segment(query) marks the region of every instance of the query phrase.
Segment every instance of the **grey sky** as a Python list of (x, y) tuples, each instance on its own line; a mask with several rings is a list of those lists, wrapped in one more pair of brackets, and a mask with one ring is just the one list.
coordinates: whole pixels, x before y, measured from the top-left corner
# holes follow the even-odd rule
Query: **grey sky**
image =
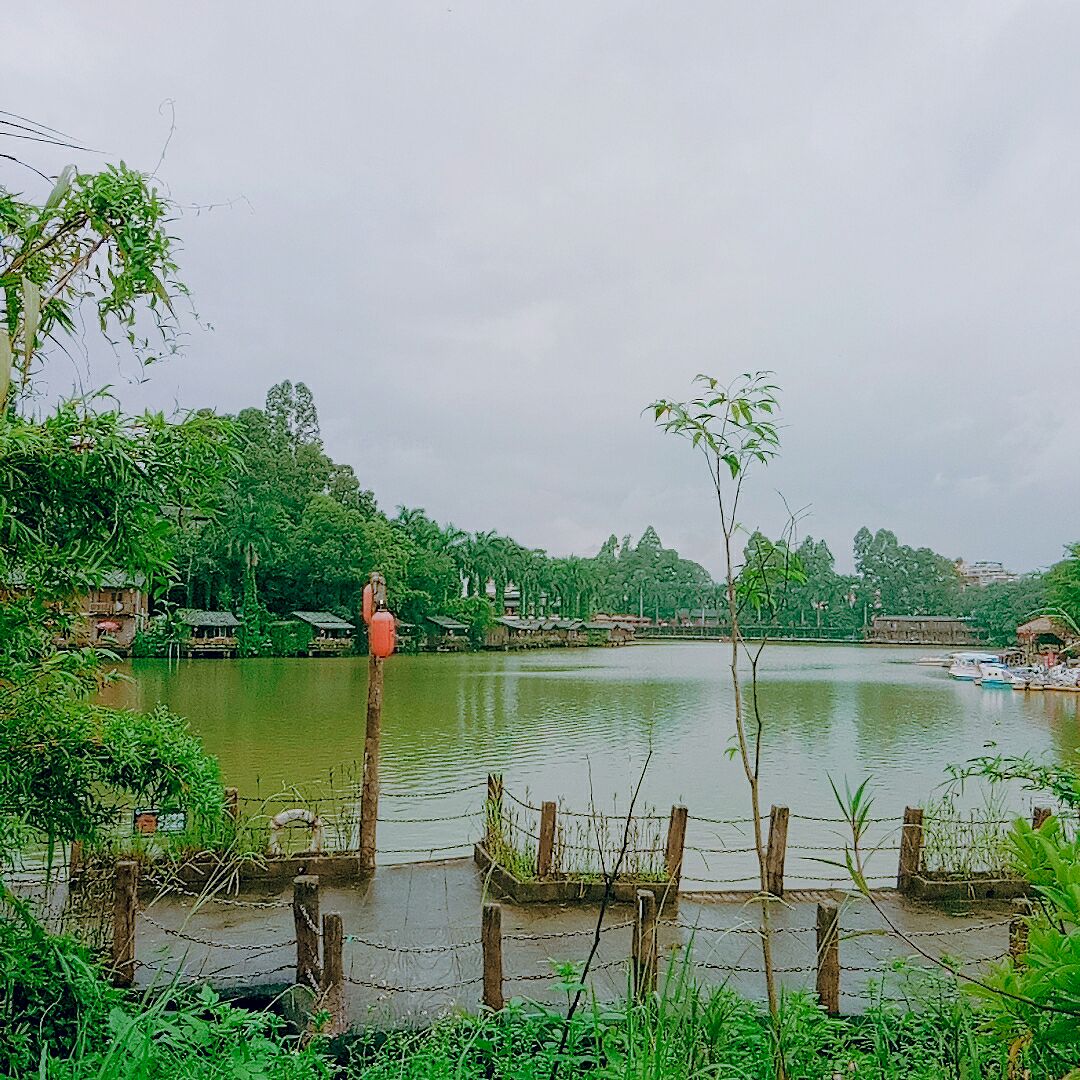
[[(188, 351), (138, 387), (105, 370), (127, 404), (248, 406), (279, 378), (304, 379), (315, 393), (329, 453), (352, 464), (386, 509), (413, 504), (467, 529), (493, 528), (556, 553), (592, 553), (607, 535), (656, 526), (664, 541), (718, 569), (708, 482), (685, 446), (654, 431), (639, 410), (655, 396), (684, 394), (693, 375), (772, 367), (784, 389), (784, 455), (759, 481), (743, 517), (775, 529), (783, 518), (776, 492), (813, 512), (802, 529), (826, 537), (844, 566), (858, 526), (891, 527), (907, 542), (1026, 569), (1059, 558), (1061, 542), (1079, 538), (1076, 449), (1080, 172), (1080, 6), (1066, 3), (582, 4), (231, 3), (33, 3), (5, 22), (4, 105), (140, 167), (154, 168), (170, 125), (158, 105), (174, 100), (177, 126), (160, 173), (182, 204), (240, 203), (182, 217), (183, 271), (213, 332), (194, 331)], [(61, 161), (27, 143), (21, 152), (47, 169)]]

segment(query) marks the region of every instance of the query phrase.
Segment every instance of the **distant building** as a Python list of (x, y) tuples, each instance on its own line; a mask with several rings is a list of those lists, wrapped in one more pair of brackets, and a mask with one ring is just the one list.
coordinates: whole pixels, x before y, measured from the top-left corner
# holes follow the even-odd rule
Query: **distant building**
[(963, 560), (959, 560), (956, 565), (959, 573), (967, 585), (979, 587), (984, 587), (990, 584), (1016, 581), (1021, 575), (1005, 569), (1002, 563), (991, 561), (980, 561), (968, 563)]
[(684, 627), (694, 627), (717, 628), (722, 625), (721, 616), (721, 610), (717, 608), (702, 607), (690, 609), (678, 609), (675, 614), (675, 624)]
[(437, 651), (451, 651), (463, 649), (467, 646), (469, 627), (465, 624), (448, 616), (432, 615), (425, 619), (424, 628), (425, 636), (428, 647)]
[(225, 611), (206, 611), (194, 609), (180, 609), (177, 614), (180, 623), (188, 629), (188, 635), (181, 647), (186, 656), (213, 656), (234, 657), (238, 649), (237, 631), (242, 622), (232, 613)]
[(353, 624), (325, 611), (293, 611), (290, 616), (312, 627), (313, 635), (308, 647), (309, 653), (313, 655), (332, 654), (348, 651), (352, 647), (355, 628)]
[(105, 573), (97, 587), (77, 600), (77, 616), (70, 635), (70, 643), (78, 645), (100, 645), (124, 651), (130, 649), (137, 631), (145, 625), (149, 612), (148, 597), (145, 587), (145, 580), (140, 576), (132, 576), (120, 571)]
[(882, 615), (874, 617), (866, 633), (866, 640), (873, 643), (939, 645), (952, 645), (961, 646), (978, 644), (967, 618), (925, 615), (915, 616)]

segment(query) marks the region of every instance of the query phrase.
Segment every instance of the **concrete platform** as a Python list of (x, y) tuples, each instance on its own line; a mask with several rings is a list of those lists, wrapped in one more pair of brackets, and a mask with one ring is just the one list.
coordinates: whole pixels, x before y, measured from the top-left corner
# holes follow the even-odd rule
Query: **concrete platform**
[[(383, 867), (366, 886), (327, 885), (321, 891), (321, 910), (341, 913), (346, 936), (344, 962), (352, 1026), (421, 1025), (449, 1012), (479, 1008), (482, 969), (479, 930), (485, 883), (470, 859)], [(170, 980), (204, 981), (226, 992), (282, 992), (293, 983), (295, 953), (291, 887), (238, 895), (221, 892), (211, 899), (172, 895), (144, 899), (137, 925), (137, 984), (145, 986)], [(815, 976), (815, 911), (819, 900), (841, 898), (841, 962), (844, 1012), (864, 1011), (883, 972), (894, 959), (914, 955), (910, 947), (891, 933), (882, 915), (866, 900), (825, 891), (795, 893), (770, 905), (776, 931), (774, 956), (783, 987), (813, 989)], [(676, 918), (661, 926), (661, 980), (684, 972), (707, 986), (726, 985), (750, 998), (764, 998), (759, 937), (761, 900), (739, 893), (682, 893)], [(596, 924), (598, 905), (531, 904), (519, 907), (503, 903), (505, 994), (556, 1006), (566, 1004), (557, 965), (585, 960)], [(960, 958), (970, 973), (1007, 950), (1010, 906), (980, 903), (951, 912), (902, 900), (896, 893), (880, 893), (877, 900), (888, 918), (930, 955)], [(590, 985), (602, 1001), (626, 995), (631, 909), (618, 905), (608, 911)], [(887, 979), (887, 996), (903, 994), (898, 975)]]

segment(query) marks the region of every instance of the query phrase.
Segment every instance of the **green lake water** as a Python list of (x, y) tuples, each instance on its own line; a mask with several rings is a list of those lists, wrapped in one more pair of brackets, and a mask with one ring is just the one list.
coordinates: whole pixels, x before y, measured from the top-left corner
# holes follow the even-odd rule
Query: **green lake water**
[[(433, 819), (380, 826), (380, 848), (436, 850), (466, 841), (469, 822), (450, 820), (479, 806), (486, 773), (503, 772), (508, 789), (535, 802), (562, 799), (568, 807), (624, 805), (651, 750), (641, 798), (662, 813), (679, 801), (700, 817), (721, 819), (745, 817), (747, 798), (740, 763), (725, 754), (734, 728), (725, 647), (715, 643), (666, 643), (619, 648), (393, 657), (386, 666), (382, 751), (383, 815)], [(854, 784), (872, 776), (878, 817), (900, 816), (905, 805), (923, 803), (943, 781), (945, 765), (963, 761), (993, 745), (1007, 753), (1036, 752), (1074, 760), (1080, 757), (1080, 695), (989, 690), (950, 679), (944, 670), (911, 664), (925, 649), (808, 645), (770, 645), (761, 664), (760, 702), (766, 720), (762, 767), (764, 801), (787, 804), (794, 814), (827, 817), (838, 814), (827, 777)], [(107, 702), (146, 710), (161, 701), (186, 718), (221, 762), (225, 780), (252, 798), (324, 778), (352, 778), (362, 760), (367, 658), (310, 659), (137, 661), (123, 668), (131, 679), (106, 689)], [(793, 827), (794, 838), (822, 840), (827, 822)], [(711, 842), (699, 846), (738, 846), (738, 835)]]

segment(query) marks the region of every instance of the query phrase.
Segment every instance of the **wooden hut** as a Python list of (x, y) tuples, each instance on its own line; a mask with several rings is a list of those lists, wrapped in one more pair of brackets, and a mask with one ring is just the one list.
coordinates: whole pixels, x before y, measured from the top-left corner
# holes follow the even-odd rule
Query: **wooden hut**
[(467, 647), (469, 627), (465, 624), (451, 617), (439, 615), (426, 616), (424, 628), (427, 647), (436, 651), (458, 651)]
[(1040, 616), (1022, 624), (1016, 629), (1016, 635), (1026, 658), (1031, 661), (1043, 656), (1057, 657), (1060, 652), (1076, 641), (1076, 636), (1063, 621), (1051, 616)]
[(240, 620), (229, 611), (207, 611), (192, 609), (183, 609), (178, 612), (179, 623), (190, 629), (181, 651), (188, 657), (207, 656), (235, 657), (238, 649), (237, 629), (241, 626)]
[(355, 625), (329, 612), (323, 611), (292, 611), (291, 616), (312, 628), (312, 636), (308, 648), (309, 655), (334, 655), (352, 650), (355, 631)]

